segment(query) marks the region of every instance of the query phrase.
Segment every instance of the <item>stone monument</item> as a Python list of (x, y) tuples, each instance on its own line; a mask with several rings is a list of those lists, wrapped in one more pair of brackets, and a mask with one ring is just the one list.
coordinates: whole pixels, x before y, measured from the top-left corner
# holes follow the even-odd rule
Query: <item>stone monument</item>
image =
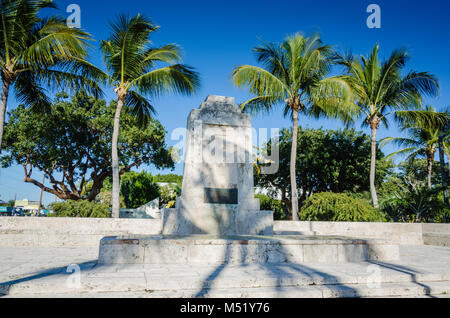
[(233, 98), (216, 96), (209, 96), (199, 109), (193, 110), (188, 117), (184, 173), (182, 194), (178, 201), (175, 209), (165, 209), (162, 214), (163, 220), (162, 234), (169, 235), (211, 234), (220, 235), (273, 235), (273, 211), (260, 211), (260, 201), (254, 197), (254, 187), (251, 120), (250, 115), (243, 113)]
[(178, 200), (175, 209), (164, 209), (161, 214), (161, 234), (148, 236), (134, 235), (103, 238), (100, 243), (99, 264), (211, 264), (278, 263), (357, 262), (369, 259), (376, 260), (394, 260), (399, 258), (399, 249), (388, 242), (371, 241), (342, 237), (323, 237), (300, 235), (273, 235), (273, 211), (260, 211), (259, 201), (254, 198), (254, 190), (252, 148), (252, 129), (249, 115), (242, 113), (234, 98), (209, 96), (200, 108), (191, 112), (188, 119), (184, 174), (182, 194)]

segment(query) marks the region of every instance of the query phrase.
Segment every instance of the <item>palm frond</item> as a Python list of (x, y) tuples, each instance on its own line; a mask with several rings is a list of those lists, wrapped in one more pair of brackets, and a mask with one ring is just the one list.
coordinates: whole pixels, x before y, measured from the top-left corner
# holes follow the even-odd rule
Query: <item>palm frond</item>
[(266, 113), (270, 113), (273, 109), (274, 104), (275, 104), (279, 101), (272, 96), (265, 95), (267, 96), (259, 96), (252, 98), (245, 102), (240, 105), (242, 110), (247, 113), (254, 115)]
[(33, 111), (40, 113), (45, 113), (51, 111), (51, 102), (46, 93), (45, 89), (39, 84), (39, 80), (34, 72), (30, 71), (26, 72), (23, 72), (17, 77), (15, 85), (15, 89), (16, 97), (19, 101), (23, 103)]
[(394, 113), (397, 121), (406, 129), (411, 128), (418, 127), (424, 130), (442, 130), (446, 126), (449, 121), (450, 117), (448, 112), (437, 112), (431, 108), (426, 110), (409, 110), (397, 111)]
[(346, 81), (339, 77), (330, 77), (321, 81), (315, 86), (310, 87), (308, 91), (312, 104), (309, 113), (315, 117), (325, 116), (332, 118), (340, 118), (343, 122), (348, 124), (352, 122), (355, 117), (359, 116), (361, 109), (353, 102), (354, 100), (352, 90), (350, 86)]
[(126, 101), (126, 105), (130, 111), (136, 118), (138, 123), (141, 127), (145, 127), (148, 123), (152, 116), (156, 114), (156, 111), (149, 101), (142, 96), (137, 93), (133, 91), (129, 91), (127, 97)]
[(143, 62), (147, 67), (153, 67), (155, 62), (176, 63), (180, 62), (181, 58), (181, 53), (182, 51), (178, 45), (173, 44), (169, 44), (158, 48), (151, 48), (144, 53), (143, 56), (144, 57)]
[(251, 93), (260, 96), (273, 96), (272, 100), (283, 101), (290, 97), (290, 90), (280, 79), (266, 70), (258, 67), (247, 65), (237, 67), (233, 72), (232, 78), (237, 87), (249, 86)]
[(417, 156), (423, 152), (422, 149), (418, 149), (413, 147), (409, 148), (406, 148), (395, 152), (390, 154), (385, 157), (387, 159), (400, 155), (408, 155), (408, 157), (409, 159), (417, 157)]
[(164, 93), (192, 94), (197, 90), (200, 85), (200, 79), (198, 73), (193, 68), (180, 64), (173, 65), (170, 65), (166, 67), (154, 70), (140, 76), (130, 82), (129, 87), (134, 87), (138, 93), (157, 97)]
[(140, 15), (133, 17), (129, 17), (125, 15), (119, 15), (114, 21), (110, 23), (111, 29), (111, 34), (108, 40), (101, 42), (101, 48), (108, 71), (113, 79), (119, 82), (124, 83), (139, 76), (143, 71), (143, 59), (145, 59), (142, 52), (146, 51), (146, 46), (150, 44), (149, 36), (152, 32), (156, 31), (159, 27), (153, 24), (147, 17)]
[(42, 24), (36, 32), (35, 37), (32, 41), (23, 51), (18, 58), (19, 58), (22, 64), (26, 64), (33, 68), (39, 65), (45, 65), (43, 66), (53, 65), (59, 60), (64, 59), (68, 59), (72, 56), (83, 58), (86, 57), (86, 48), (88, 41), (92, 39), (89, 34), (76, 28), (69, 28), (66, 24), (64, 20), (58, 18), (52, 17)]
[(379, 142), (379, 144), (382, 148), (383, 147), (390, 143), (395, 143), (398, 147), (407, 146), (419, 147), (422, 145), (421, 142), (418, 141), (410, 138), (396, 137), (388, 137), (383, 139)]

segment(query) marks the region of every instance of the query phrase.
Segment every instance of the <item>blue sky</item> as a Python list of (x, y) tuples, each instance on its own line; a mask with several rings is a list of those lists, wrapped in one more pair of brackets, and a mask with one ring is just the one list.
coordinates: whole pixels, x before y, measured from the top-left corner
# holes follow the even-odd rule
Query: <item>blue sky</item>
[[(167, 129), (169, 138), (175, 128), (184, 127), (190, 110), (198, 107), (207, 95), (235, 96), (238, 103), (245, 101), (249, 96), (245, 90), (236, 89), (230, 81), (232, 68), (240, 64), (256, 64), (251, 50), (261, 38), (267, 41), (281, 41), (288, 35), (300, 31), (306, 34), (319, 31), (324, 41), (342, 51), (350, 50), (356, 54), (368, 54), (375, 44), (379, 42), (382, 57), (388, 57), (396, 47), (407, 47), (411, 57), (408, 69), (431, 72), (440, 79), (441, 94), (439, 98), (425, 100), (439, 109), (446, 109), (450, 103), (450, 61), (447, 56), (450, 49), (450, 21), (448, 17), (450, 10), (450, 2), (446, 0), (413, 1), (399, 0), (382, 1), (348, 0), (335, 1), (329, 0), (301, 1), (235, 0), (186, 1), (182, 0), (163, 1), (111, 0), (105, 1), (63, 0), (57, 1), (61, 15), (67, 16), (66, 7), (70, 4), (78, 4), (81, 8), (81, 24), (83, 29), (91, 33), (97, 41), (92, 44), (91, 62), (103, 66), (102, 59), (98, 52), (99, 40), (108, 38), (109, 27), (108, 23), (119, 13), (135, 14), (140, 13), (147, 15), (162, 28), (151, 37), (156, 45), (176, 43), (184, 48), (184, 62), (196, 68), (201, 74), (203, 88), (193, 97), (164, 96), (153, 101), (158, 113), (157, 117)], [(0, 200), (8, 200), (16, 197), (39, 200), (39, 188), (23, 183), (23, 168), (16, 166), (0, 171)], [(291, 123), (282, 117), (281, 109), (269, 116), (253, 118), (254, 128), (275, 128), (290, 127)], [(368, 15), (366, 7), (373, 2), (381, 7), (381, 29), (370, 29), (365, 25)], [(302, 127), (341, 129), (341, 124), (335, 121), (301, 118)], [(390, 129), (380, 129), (379, 138), (397, 135), (397, 131), (393, 122)], [(51, 202), (56, 198), (49, 194), (44, 194), (44, 204)], [(12, 97), (8, 105), (10, 110), (18, 104)], [(105, 89), (108, 99), (115, 97), (111, 89)], [(182, 174), (182, 166), (178, 165), (175, 172)], [(37, 171), (34, 178), (41, 180), (42, 175)], [(168, 145), (178, 142), (168, 139)], [(386, 148), (384, 152), (390, 152), (394, 148)], [(359, 122), (354, 128), (361, 129)]]

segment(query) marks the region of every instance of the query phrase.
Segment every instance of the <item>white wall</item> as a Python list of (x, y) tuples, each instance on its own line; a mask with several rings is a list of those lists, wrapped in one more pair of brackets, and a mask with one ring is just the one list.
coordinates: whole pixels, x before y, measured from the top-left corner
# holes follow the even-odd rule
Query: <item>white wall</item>
[(103, 219), (81, 218), (40, 218), (20, 217), (16, 218), (10, 217), (0, 217), (0, 247), (13, 246), (52, 246), (56, 247), (61, 246), (98, 246), (101, 239), (106, 236), (135, 235), (152, 235), (160, 233), (161, 221), (157, 219)]
[(316, 235), (345, 236), (359, 238), (367, 238), (388, 240), (397, 244), (404, 245), (424, 245), (450, 246), (450, 224), (421, 224), (399, 223), (368, 223), (326, 222), (303, 222), (281, 221), (275, 222), (274, 229), (275, 233), (287, 235)]
[[(148, 235), (159, 235), (161, 230), (161, 221), (157, 219), (99, 219), (77, 218), (22, 218), (0, 217), (0, 247), (29, 246), (51, 246), (55, 247), (64, 246), (98, 246), (101, 239), (107, 236)], [(414, 224), (392, 223), (367, 223), (323, 222), (298, 222), (286, 221), (274, 223), (274, 230), (276, 234), (291, 235), (310, 235), (343, 236), (365, 239), (366, 238), (388, 240), (394, 244), (407, 245), (433, 245), (450, 247), (450, 224)]]

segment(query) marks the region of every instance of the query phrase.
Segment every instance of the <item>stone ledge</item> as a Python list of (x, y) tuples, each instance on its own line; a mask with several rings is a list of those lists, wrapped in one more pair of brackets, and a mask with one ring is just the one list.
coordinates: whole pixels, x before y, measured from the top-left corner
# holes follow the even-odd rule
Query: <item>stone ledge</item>
[(399, 259), (399, 247), (379, 240), (364, 240), (334, 237), (287, 237), (265, 236), (242, 236), (216, 237), (208, 235), (204, 236), (183, 236), (123, 237), (109, 237), (102, 239), (100, 244), (99, 263), (108, 265), (113, 264), (237, 264), (260, 263), (335, 263), (358, 262), (367, 260), (390, 261)]

